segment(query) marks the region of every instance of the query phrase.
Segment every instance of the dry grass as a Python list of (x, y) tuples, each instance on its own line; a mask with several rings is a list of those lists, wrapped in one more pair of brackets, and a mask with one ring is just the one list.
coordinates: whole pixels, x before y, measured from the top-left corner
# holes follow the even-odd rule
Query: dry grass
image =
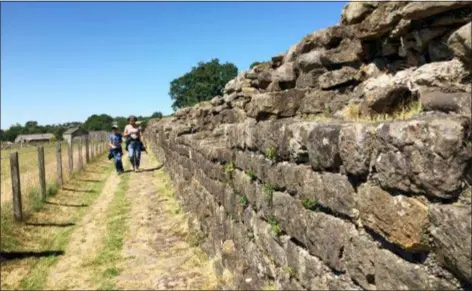
[[(1, 289), (16, 289), (37, 290), (43, 288), (50, 268), (58, 259), (61, 253), (65, 251), (69, 238), (74, 229), (76, 224), (87, 210), (89, 205), (99, 196), (107, 176), (112, 168), (110, 164), (102, 157), (99, 163), (89, 165), (88, 169), (76, 175), (78, 179), (71, 180), (64, 189), (59, 191), (54, 197), (49, 197), (41, 210), (30, 215), (25, 223), (14, 223), (11, 213), (2, 211), (2, 235), (1, 239), (3, 256), (24, 256), (2, 262), (1, 269)], [(9, 207), (10, 203), (6, 201), (5, 205)], [(3, 204), (1, 210), (5, 210)]]
[(350, 121), (369, 122), (375, 123), (378, 122), (397, 120), (406, 120), (411, 118), (417, 115), (422, 112), (422, 104), (418, 101), (414, 101), (399, 107), (399, 108), (390, 114), (374, 114), (369, 116), (365, 116), (361, 114), (360, 107), (358, 104), (351, 104), (345, 107), (343, 111), (343, 115), (345, 119)]
[[(18, 150), (19, 157), (20, 179), (20, 185), (23, 196), (39, 195), (39, 181), (38, 156), (36, 147), (27, 147), (22, 149), (4, 150), (1, 151), (1, 204), (12, 200), (10, 161), (9, 155)], [(46, 144), (44, 147), (44, 152), (46, 180), (49, 187), (55, 187), (58, 177), (55, 144)], [(69, 145), (65, 142), (61, 144), (62, 150), (61, 154), (62, 158), (62, 169), (64, 182), (70, 181), (68, 153)], [(73, 147), (73, 168), (77, 169), (79, 162), (79, 152), (76, 143)], [(85, 156), (86, 150), (84, 145), (82, 148), (83, 163), (85, 166)], [(25, 207), (29, 208), (28, 199), (25, 200)]]

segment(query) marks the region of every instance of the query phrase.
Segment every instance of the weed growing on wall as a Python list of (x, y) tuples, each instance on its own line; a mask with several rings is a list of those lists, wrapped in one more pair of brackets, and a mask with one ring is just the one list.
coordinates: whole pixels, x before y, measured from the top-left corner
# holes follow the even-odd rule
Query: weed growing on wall
[(270, 147), (265, 150), (265, 156), (269, 159), (273, 161), (275, 161), (276, 157), (277, 157), (277, 153), (275, 148), (274, 147)]
[(273, 192), (275, 191), (274, 188), (270, 183), (266, 182), (263, 185), (263, 191), (264, 199), (268, 201), (270, 201), (272, 200)]
[(307, 199), (303, 199), (305, 200), (302, 200), (302, 204), (304, 207), (304, 208), (309, 210), (316, 211), (318, 207), (317, 202), (316, 200)]
[(253, 181), (257, 178), (256, 177), (253, 171), (249, 170), (248, 172), (247, 170), (247, 174), (251, 181)]
[(241, 196), (238, 195), (239, 204), (244, 207), (246, 207), (249, 203), (248, 199), (245, 195)]
[(280, 236), (282, 233), (282, 232), (277, 221), (273, 216), (269, 216), (268, 219), (269, 224), (271, 225), (271, 229), (272, 233), (276, 236)]

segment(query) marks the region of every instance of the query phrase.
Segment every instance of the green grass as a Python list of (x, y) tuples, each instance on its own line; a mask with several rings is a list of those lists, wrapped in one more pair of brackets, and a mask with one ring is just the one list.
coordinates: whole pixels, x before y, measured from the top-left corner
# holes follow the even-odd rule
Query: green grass
[[(76, 226), (56, 228), (29, 227), (24, 224), (4, 224), (2, 220), (2, 250), (20, 250), (25, 248), (29, 249), (33, 246), (36, 251), (59, 250), (65, 250), (71, 236)], [(49, 268), (55, 264), (59, 258), (58, 256), (50, 256), (37, 259), (18, 260), (15, 267), (14, 263), (6, 268), (28, 268), (29, 272), (23, 277), (15, 289), (36, 290), (43, 289), (48, 276)], [(57, 195), (57, 199), (63, 200), (62, 203), (68, 203), (72, 201), (88, 205), (92, 204), (95, 199), (99, 196), (106, 180), (104, 179), (97, 183), (88, 183), (90, 192), (84, 192), (79, 198), (76, 193), (61, 193), (64, 195)], [(88, 208), (76, 208), (65, 213), (58, 213), (55, 207), (49, 206), (47, 207), (42, 207), (38, 214), (42, 220), (55, 220), (78, 221), (86, 212)], [(105, 176), (109, 173), (112, 167), (100, 165), (101, 171)], [(7, 238), (3, 236), (4, 226), (13, 232), (11, 237)], [(74, 185), (80, 188), (84, 187), (84, 182), (73, 181)], [(50, 195), (54, 193), (54, 187), (50, 185), (49, 190)], [(10, 289), (9, 286), (2, 285), (2, 289)], [(14, 240), (16, 243), (13, 247), (10, 245)], [(33, 213), (32, 218), (37, 215)], [(74, 187), (72, 184), (68, 187)]]
[(264, 199), (268, 201), (271, 201), (272, 199), (273, 193), (275, 190), (273, 186), (268, 182), (265, 182), (263, 185), (263, 191)]
[(234, 171), (235, 170), (235, 166), (233, 161), (229, 161), (231, 162), (226, 163), (224, 169), (226, 178), (229, 179), (231, 179)]
[(240, 196), (238, 195), (239, 204), (244, 207), (245, 207), (249, 204), (249, 200), (248, 200), (247, 196), (243, 195), (244, 196)]
[(254, 181), (256, 178), (256, 176), (254, 172), (250, 170), (246, 172), (248, 173), (247, 174), (251, 181)]
[(275, 236), (279, 236), (283, 233), (282, 232), (279, 225), (277, 220), (273, 216), (269, 216), (268, 218), (268, 222), (271, 226), (271, 230), (272, 232)]
[[(19, 223), (14, 221), (13, 216), (13, 210), (11, 201), (7, 201), (2, 204), (2, 209), (1, 213), (0, 222), (2, 232), (2, 236), (0, 241), (0, 245), (2, 250), (11, 250), (15, 248), (19, 243), (15, 236), (14, 231), (15, 225), (22, 225)], [(44, 207), (44, 202), (40, 198), (40, 193), (39, 189), (35, 188), (26, 195), (26, 197), (22, 197), (23, 211), (23, 219), (26, 220), (34, 213), (39, 211)], [(52, 197), (56, 195), (58, 191), (57, 185), (53, 183), (48, 185), (47, 184), (47, 188), (46, 199)]]
[(115, 268), (115, 264), (123, 260), (121, 253), (124, 243), (124, 235), (128, 227), (127, 223), (128, 215), (131, 205), (130, 201), (126, 197), (130, 175), (122, 175), (114, 198), (110, 204), (107, 215), (107, 234), (104, 245), (97, 255), (92, 264), (97, 270), (95, 273), (95, 280), (99, 290), (110, 290), (114, 289), (114, 278), (120, 274), (120, 270)]
[(269, 159), (273, 161), (275, 161), (276, 157), (277, 157), (277, 153), (275, 148), (273, 147), (268, 147), (265, 151), (265, 156)]
[(302, 204), (304, 208), (310, 210), (314, 211), (318, 209), (317, 201), (315, 200), (308, 199), (304, 199), (303, 201), (302, 199)]

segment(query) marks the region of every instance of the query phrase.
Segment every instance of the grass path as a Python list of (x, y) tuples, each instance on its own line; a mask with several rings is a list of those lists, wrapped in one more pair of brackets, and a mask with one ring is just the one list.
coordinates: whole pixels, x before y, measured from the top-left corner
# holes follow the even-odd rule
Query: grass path
[(107, 210), (116, 192), (119, 180), (118, 176), (112, 174), (108, 177), (99, 199), (91, 208), (82, 219), (76, 230), (72, 235), (66, 250), (66, 255), (62, 257), (49, 273), (49, 277), (46, 285), (46, 289), (51, 290), (67, 290), (74, 289), (89, 290), (94, 288), (93, 275), (94, 270), (85, 266), (90, 266), (96, 255), (96, 250), (100, 248), (103, 244), (103, 240), (106, 235), (107, 230), (106, 219)]
[[(24, 232), (19, 238), (24, 250), (47, 251), (58, 251), (52, 256), (20, 258), (2, 263), (2, 289), (93, 290), (101, 289), (142, 290), (169, 289), (216, 289), (217, 283), (211, 263), (201, 249), (186, 242), (188, 234), (187, 219), (174, 195), (170, 178), (152, 155), (143, 155), (142, 166), (143, 171), (139, 173), (129, 172), (119, 176), (112, 170), (112, 164), (102, 159), (97, 165), (92, 165), (63, 191), (59, 192), (40, 212), (34, 214), (29, 220), (42, 223), (54, 221), (56, 223), (46, 227), (30, 226), (14, 226)], [(125, 169), (128, 164), (125, 158)]]

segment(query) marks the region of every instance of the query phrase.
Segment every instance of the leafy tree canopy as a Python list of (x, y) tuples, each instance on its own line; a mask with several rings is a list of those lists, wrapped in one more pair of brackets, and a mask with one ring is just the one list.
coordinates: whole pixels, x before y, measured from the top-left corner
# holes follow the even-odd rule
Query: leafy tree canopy
[(175, 110), (185, 107), (192, 106), (202, 101), (210, 100), (214, 97), (221, 94), (226, 83), (237, 76), (238, 70), (234, 64), (230, 63), (220, 64), (218, 59), (213, 59), (208, 63), (201, 62), (189, 72), (178, 78), (173, 80), (170, 84), (170, 89), (169, 94), (174, 101), (171, 107)]
[(83, 126), (86, 129), (90, 131), (95, 131), (104, 130), (109, 131), (113, 123), (113, 117), (106, 114), (103, 114), (99, 115), (95, 114), (89, 117), (88, 117)]

